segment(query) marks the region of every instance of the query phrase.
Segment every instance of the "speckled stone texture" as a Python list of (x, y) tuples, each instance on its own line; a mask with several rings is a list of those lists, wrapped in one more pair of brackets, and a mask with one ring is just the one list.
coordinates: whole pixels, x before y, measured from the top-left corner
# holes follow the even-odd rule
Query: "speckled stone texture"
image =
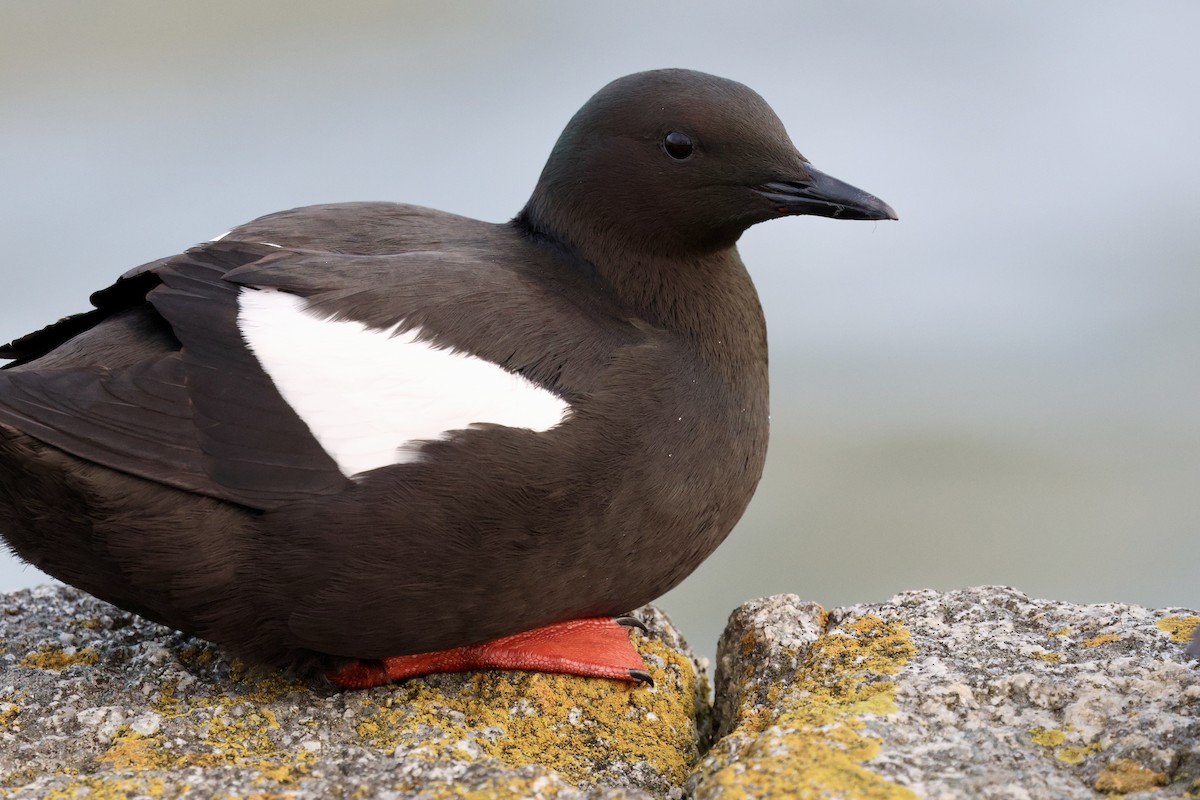
[(1008, 588), (905, 593), (884, 604), (832, 610), (785, 595), (747, 603), (735, 612), (721, 641), (715, 703), (718, 742), (702, 757), (714, 724), (703, 673), (665, 615), (649, 606), (637, 612), (652, 631), (635, 639), (657, 684), (653, 690), (599, 680), (513, 672), (433, 676), (366, 691), (347, 691), (247, 669), (204, 643), (139, 619), (68, 588), (45, 587), (0, 597), (0, 796), (16, 798), (359, 798), (734, 798), (1131, 798), (1200, 798), (1200, 663), (1186, 651), (1200, 620), (1195, 611), (1037, 601)]
[(900, 594), (889, 603), (824, 611), (789, 594), (747, 603), (734, 613), (720, 643), (716, 683), (720, 739), (687, 782), (697, 800), (756, 797), (820, 798), (992, 798), (1010, 800), (1120, 796), (1128, 798), (1200, 798), (1200, 665), (1186, 650), (1200, 615), (1185, 609), (1152, 610), (1119, 604), (1082, 605), (1036, 600), (1009, 588), (991, 587), (944, 593), (921, 591)]
[(0, 597), (0, 796), (15, 798), (251, 797), (296, 800), (311, 798), (678, 798), (709, 725), (706, 683), (685, 644), (662, 613), (648, 606), (635, 613), (650, 627), (650, 635), (634, 634), (656, 684), (652, 689), (603, 680), (514, 672), (432, 676), (365, 691), (347, 691), (248, 670), (207, 644), (129, 615), (69, 588), (43, 587)]

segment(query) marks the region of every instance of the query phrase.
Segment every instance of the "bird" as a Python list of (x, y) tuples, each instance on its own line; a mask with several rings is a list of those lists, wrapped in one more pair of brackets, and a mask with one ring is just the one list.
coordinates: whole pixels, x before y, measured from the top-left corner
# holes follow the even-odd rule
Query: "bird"
[(758, 295), (735, 245), (757, 223), (800, 214), (851, 220), (897, 220), (885, 202), (812, 167), (763, 97), (739, 82), (683, 68), (629, 74), (604, 86), (571, 118), (552, 149), (527, 203), (512, 220), (496, 224), (398, 202), (356, 202), (309, 206), (266, 215), (183, 252), (136, 267), (90, 297), (93, 307), (0, 347), (0, 533), (13, 553), (43, 571), (129, 612), (204, 639), (249, 662), (322, 676), (338, 687), (364, 688), (438, 671), (522, 669), (646, 683), (653, 680), (631, 640), (634, 610), (680, 583), (723, 541), (742, 515), (762, 474), (769, 428), (766, 326)]

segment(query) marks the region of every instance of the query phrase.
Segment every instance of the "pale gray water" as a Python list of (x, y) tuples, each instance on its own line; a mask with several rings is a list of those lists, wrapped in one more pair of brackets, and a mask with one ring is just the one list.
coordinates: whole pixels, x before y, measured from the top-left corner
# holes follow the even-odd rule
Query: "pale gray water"
[[(519, 209), (563, 123), (590, 94), (614, 76), (656, 66), (687, 66), (742, 80), (766, 96), (816, 166), (881, 196), (899, 211), (901, 222), (879, 224), (800, 219), (759, 226), (741, 247), (762, 294), (772, 336), (774, 437), (768, 471), (751, 511), (725, 547), (663, 602), (702, 651), (711, 651), (727, 612), (744, 599), (789, 590), (830, 605), (880, 599), (903, 589), (1002, 583), (1057, 599), (1196, 606), (1200, 601), (1200, 153), (1200, 61), (1194, 43), (1200, 11), (1196, 4), (813, 4), (312, 3), (0, 3), (0, 225), (5, 244), (0, 340), (86, 307), (86, 296), (130, 266), (173, 252), (262, 213), (309, 203), (356, 199), (401, 199), (496, 221)], [(43, 576), (13, 564), (0, 567), (0, 590), (37, 583)]]

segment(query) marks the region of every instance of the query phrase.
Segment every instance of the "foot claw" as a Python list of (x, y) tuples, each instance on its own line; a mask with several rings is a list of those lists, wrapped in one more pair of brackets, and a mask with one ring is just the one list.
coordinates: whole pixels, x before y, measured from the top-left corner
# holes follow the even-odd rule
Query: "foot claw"
[(648, 627), (639, 619), (631, 615), (624, 616), (618, 617), (613, 620), (618, 624), (627, 627), (631, 627), (639, 629), (644, 633), (649, 633)]
[(648, 685), (653, 688), (655, 684), (651, 676), (647, 671), (635, 669), (629, 669), (628, 672), (631, 678), (635, 680)]

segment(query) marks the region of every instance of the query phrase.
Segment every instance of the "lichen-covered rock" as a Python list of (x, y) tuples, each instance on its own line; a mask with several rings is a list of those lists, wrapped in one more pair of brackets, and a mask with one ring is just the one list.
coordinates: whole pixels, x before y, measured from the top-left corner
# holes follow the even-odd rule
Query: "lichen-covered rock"
[(716, 681), (718, 721), (723, 736), (698, 767), (688, 784), (697, 800), (752, 797), (825, 798), (991, 798), (1013, 800), (1121, 795), (1130, 798), (1200, 797), (1200, 666), (1185, 650), (1200, 615), (1181, 609), (1149, 610), (1124, 604), (1082, 605), (1033, 600), (1013, 589), (992, 587), (944, 593), (921, 591), (904, 593), (885, 604), (852, 607), (827, 612), (790, 594), (747, 603), (734, 613), (720, 643)]
[(652, 634), (636, 640), (658, 685), (653, 689), (555, 675), (491, 672), (437, 676), (351, 693), (245, 668), (208, 644), (177, 634), (66, 588), (47, 587), (0, 597), (0, 796), (19, 798), (255, 797), (260, 798), (663, 798), (693, 794), (695, 798), (991, 798), (1200, 797), (1200, 664), (1186, 649), (1200, 621), (1195, 611), (1035, 601), (1009, 588), (904, 593), (886, 604), (825, 611), (790, 594), (749, 603), (735, 612), (720, 644), (716, 709), (721, 740), (695, 765), (712, 731), (703, 673), (665, 616), (649, 606), (639, 612)]
[(648, 689), (611, 681), (517, 672), (488, 672), (433, 676), (364, 691), (349, 691), (249, 670), (204, 642), (167, 630), (66, 587), (43, 587), (0, 597), (0, 795), (16, 798), (234, 797), (309, 798), (637, 798), (678, 796), (708, 731), (707, 685), (688, 648), (662, 613), (648, 606), (636, 613), (650, 628), (650, 636), (634, 635), (656, 685)]

